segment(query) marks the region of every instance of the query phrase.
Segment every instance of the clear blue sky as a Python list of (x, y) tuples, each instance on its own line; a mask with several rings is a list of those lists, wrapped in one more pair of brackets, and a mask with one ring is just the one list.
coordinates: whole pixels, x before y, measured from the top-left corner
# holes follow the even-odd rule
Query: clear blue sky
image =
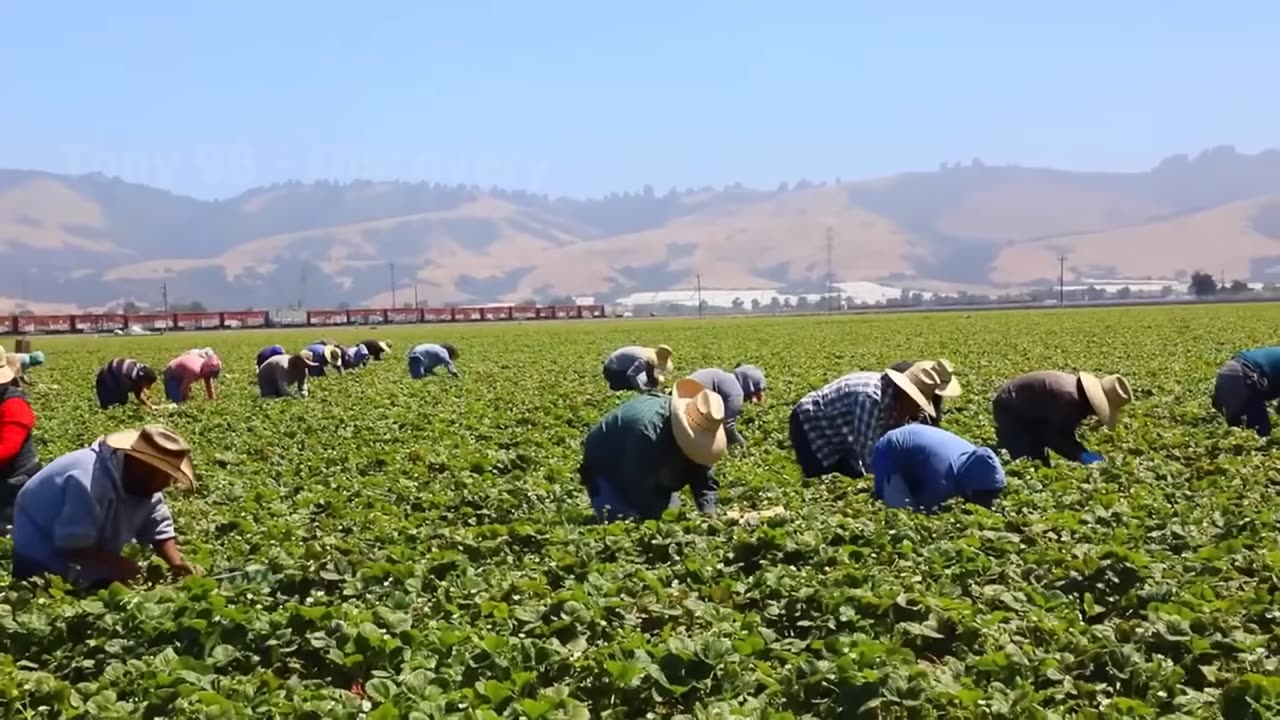
[(275, 180), (366, 177), (475, 182), (574, 195), (735, 182), (771, 188), (781, 180), (867, 177), (968, 159), (1085, 169), (1141, 170), (1169, 154), (1229, 143), (1249, 152), (1279, 144), (1280, 3), (1131, 0), (1106, 2), (730, 2), (719, 0), (620, 2), (483, 0), (355, 3), (258, 0), (105, 2), (46, 0), (0, 4), (0, 166), (70, 172), (101, 171), (203, 197), (220, 197)]

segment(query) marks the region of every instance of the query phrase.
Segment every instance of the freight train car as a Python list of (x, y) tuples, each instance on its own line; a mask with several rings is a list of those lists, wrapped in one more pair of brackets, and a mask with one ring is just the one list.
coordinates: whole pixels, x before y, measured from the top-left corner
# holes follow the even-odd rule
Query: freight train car
[(486, 306), (290, 311), (273, 312), (253, 310), (233, 312), (100, 314), (84, 313), (69, 315), (38, 315), (30, 314), (0, 317), (0, 333), (21, 334), (45, 334), (75, 332), (90, 333), (110, 332), (134, 326), (151, 331), (259, 328), (271, 325), (327, 327), (355, 324), (365, 325), (557, 319), (604, 318), (607, 311), (603, 305), (577, 306), (492, 305)]

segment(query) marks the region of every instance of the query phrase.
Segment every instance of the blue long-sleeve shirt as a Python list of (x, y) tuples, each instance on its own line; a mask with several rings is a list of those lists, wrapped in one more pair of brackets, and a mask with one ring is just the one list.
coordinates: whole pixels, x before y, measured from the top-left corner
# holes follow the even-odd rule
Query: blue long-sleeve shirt
[[(980, 448), (947, 430), (922, 424), (910, 424), (886, 433), (876, 444), (873, 455), (874, 495), (892, 505), (903, 505), (926, 510), (935, 508), (953, 497), (968, 497), (974, 493), (999, 490), (1005, 486), (1004, 472), (993, 452), (986, 448)], [(891, 481), (902, 485), (896, 488), (890, 486)]]
[(1255, 381), (1250, 383), (1249, 399), (1245, 406), (1244, 417), (1244, 425), (1264, 437), (1271, 434), (1272, 427), (1266, 403), (1280, 398), (1280, 347), (1272, 346), (1243, 351), (1234, 356), (1236, 360), (1250, 367), (1257, 375)]
[[(121, 484), (122, 453), (108, 448), (100, 439), (89, 447), (71, 452), (52, 461), (26, 483), (18, 493), (14, 512), (13, 533), (13, 553), (48, 572), (67, 575), (70, 569), (68, 552), (94, 548), (115, 556), (131, 541), (150, 544), (175, 537), (173, 518), (160, 492), (142, 498), (125, 493)], [(81, 567), (80, 578), (91, 583), (101, 577), (101, 568)]]
[(459, 374), (446, 349), (438, 344), (424, 343), (414, 347), (407, 353), (411, 361), (416, 358), (418, 362), (422, 363), (423, 373), (428, 374), (433, 374), (435, 369), (442, 366), (454, 377), (458, 378)]

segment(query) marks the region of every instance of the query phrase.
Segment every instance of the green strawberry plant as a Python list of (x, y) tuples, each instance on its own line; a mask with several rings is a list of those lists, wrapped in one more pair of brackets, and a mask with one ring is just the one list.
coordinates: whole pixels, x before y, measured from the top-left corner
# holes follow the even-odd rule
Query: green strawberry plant
[[(611, 718), (1056, 717), (1268, 717), (1280, 710), (1280, 466), (1277, 442), (1224, 426), (1208, 405), (1215, 367), (1239, 349), (1273, 342), (1280, 309), (1260, 305), (879, 316), (481, 325), (380, 329), (402, 349), (422, 340), (450, 341), (462, 348), (461, 376), (411, 381), (401, 357), (313, 381), (309, 399), (257, 399), (252, 360), (259, 346), (277, 342), (296, 348), (313, 339), (314, 331), (256, 331), (133, 338), (38, 338), (50, 361), (33, 372), (38, 441), (46, 461), (116, 429), (162, 419), (194, 444), (200, 489), (170, 496), (184, 549), (207, 575), (171, 582), (153, 560), (146, 583), (83, 595), (56, 579), (13, 582), (8, 540), (0, 540), (0, 717)], [(786, 436), (789, 406), (804, 393), (845, 372), (930, 356), (952, 360), (966, 392), (948, 403), (946, 427), (979, 443), (994, 443), (989, 398), (1004, 380), (1043, 367), (1124, 373), (1138, 394), (1116, 431), (1084, 431), (1087, 444), (1108, 458), (1099, 465), (1008, 463), (1009, 488), (993, 511), (955, 504), (935, 516), (888, 510), (869, 498), (870, 480), (802, 480)], [(688, 501), (661, 521), (595, 526), (576, 474), (581, 439), (592, 423), (627, 397), (606, 390), (599, 364), (611, 349), (636, 342), (670, 344), (682, 370), (750, 362), (765, 368), (771, 389), (766, 404), (748, 406), (739, 422), (748, 444), (719, 467), (724, 506), (748, 510), (780, 505), (788, 512), (753, 525), (699, 516)], [(226, 363), (216, 402), (197, 397), (177, 411), (151, 413), (135, 405), (102, 412), (93, 398), (93, 373), (113, 356), (129, 355), (159, 366), (182, 349), (207, 343)], [(333, 330), (338, 342), (362, 340), (368, 329)]]

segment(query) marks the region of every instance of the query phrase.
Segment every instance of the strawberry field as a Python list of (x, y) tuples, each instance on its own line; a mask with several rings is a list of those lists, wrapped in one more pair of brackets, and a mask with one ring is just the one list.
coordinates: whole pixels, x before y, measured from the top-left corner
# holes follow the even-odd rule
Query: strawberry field
[[(295, 349), (319, 336), (315, 330), (40, 340), (50, 363), (33, 371), (37, 434), (45, 462), (114, 429), (139, 425), (156, 417), (136, 405), (100, 412), (92, 393), (95, 369), (114, 356), (129, 355), (159, 366), (185, 348), (211, 344), (226, 363), (217, 401), (195, 398), (163, 419), (194, 445), (198, 492), (170, 495), (182, 546), (206, 574), (174, 582), (154, 560), (148, 584), (81, 595), (55, 580), (12, 582), (8, 540), (0, 540), (0, 717), (586, 718), (591, 717), (1265, 717), (1280, 709), (1280, 443), (1224, 426), (1208, 404), (1215, 368), (1238, 349), (1279, 342), (1280, 306), (1255, 305), (824, 318), (548, 323), (329, 331), (341, 343), (378, 335), (395, 340), (395, 357), (352, 374), (314, 379), (309, 399), (258, 400), (252, 364), (258, 347), (278, 342)], [(1004, 379), (1044, 368), (1124, 373), (1137, 396), (1117, 430), (1086, 433), (1085, 442), (1108, 458), (1103, 466), (1008, 464), (1009, 489), (993, 511), (957, 505), (936, 516), (889, 510), (869, 500), (870, 480), (802, 481), (786, 439), (789, 406), (806, 392), (847, 371), (936, 356), (952, 360), (966, 393), (948, 404), (946, 427), (978, 443), (994, 443), (989, 399)], [(582, 435), (624, 396), (607, 392), (599, 365), (610, 349), (633, 343), (672, 345), (678, 370), (756, 363), (769, 375), (769, 400), (746, 409), (738, 424), (748, 443), (718, 468), (724, 509), (786, 508), (760, 525), (700, 517), (688, 501), (665, 522), (595, 526), (575, 472)], [(455, 343), (462, 377), (410, 381), (401, 356), (417, 340)]]

